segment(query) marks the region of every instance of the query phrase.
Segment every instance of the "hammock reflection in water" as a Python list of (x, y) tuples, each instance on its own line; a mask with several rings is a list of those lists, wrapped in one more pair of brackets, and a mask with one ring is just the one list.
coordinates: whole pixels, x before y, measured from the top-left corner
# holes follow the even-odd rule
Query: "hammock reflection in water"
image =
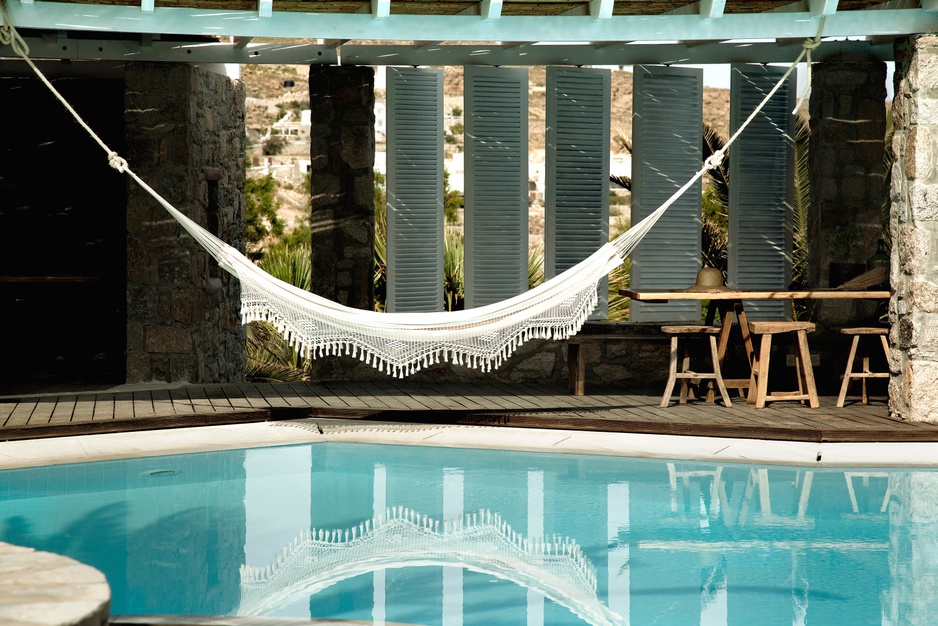
[(274, 562), (264, 568), (242, 567), (240, 615), (262, 615), (311, 596), (343, 580), (384, 569), (417, 566), (455, 566), (491, 575), (510, 581), (553, 600), (594, 626), (626, 626), (627, 619), (604, 606), (597, 597), (595, 568), (571, 539), (532, 542), (517, 533), (496, 513), (485, 510), (441, 523), (404, 507), (397, 507), (347, 530), (313, 530), (301, 535), (285, 548)]
[[(111, 584), (114, 614), (248, 614), (410, 624), (513, 626), (521, 625), (644, 624), (731, 626), (774, 623), (819, 625), (932, 623), (938, 604), (938, 561), (930, 557), (938, 550), (938, 472), (918, 469), (759, 466), (506, 451), (328, 443), (0, 471), (0, 541), (61, 553), (102, 570)], [(353, 426), (326, 426), (325, 436)]]

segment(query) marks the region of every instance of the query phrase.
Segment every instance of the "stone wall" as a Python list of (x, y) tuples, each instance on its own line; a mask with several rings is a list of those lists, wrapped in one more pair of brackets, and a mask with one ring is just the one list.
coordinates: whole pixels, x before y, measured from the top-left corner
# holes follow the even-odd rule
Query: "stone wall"
[(349, 307), (368, 309), (373, 308), (374, 190), (374, 71), (371, 67), (311, 65), (309, 77), (311, 124), (310, 150), (311, 161), (312, 292)]
[[(134, 182), (129, 180), (127, 214), (127, 382), (155, 381), (204, 383), (241, 381), (244, 370), (244, 331), (240, 323), (240, 286), (185, 232), (167, 212)], [(244, 208), (244, 86), (222, 75), (185, 64), (155, 63), (130, 63), (126, 69), (125, 115), (127, 144), (125, 157), (134, 171), (175, 207), (232, 245), (243, 250)]]
[(891, 211), (891, 234), (894, 245), (892, 249), (891, 278), (894, 293), (890, 306), (890, 315), (893, 322), (890, 391), (890, 411), (912, 421), (938, 421), (938, 302), (938, 35), (921, 35), (897, 40), (895, 47), (895, 67), (893, 112), (895, 161), (892, 172)]
[[(865, 269), (865, 261), (877, 250), (877, 241), (883, 234), (884, 176), (884, 151), (886, 127), (886, 65), (881, 61), (865, 58), (831, 58), (813, 65), (810, 104), (810, 135), (809, 177), (811, 188), (811, 203), (809, 215), (809, 285), (815, 287), (835, 287)], [(875, 318), (877, 306), (876, 302), (856, 300), (821, 300), (816, 303), (815, 318), (821, 328), (850, 324), (865, 318)]]

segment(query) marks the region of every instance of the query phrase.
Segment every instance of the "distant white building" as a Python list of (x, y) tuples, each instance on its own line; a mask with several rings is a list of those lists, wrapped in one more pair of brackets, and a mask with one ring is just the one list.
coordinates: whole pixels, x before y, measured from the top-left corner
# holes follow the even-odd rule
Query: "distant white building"
[(311, 129), (311, 116), (309, 110), (303, 110), (298, 120), (292, 109), (289, 109), (282, 118), (273, 123), (273, 128), (282, 135), (292, 137), (300, 137), (309, 138)]
[(376, 151), (374, 157), (374, 170), (383, 174), (387, 175), (387, 153), (384, 151)]
[(386, 141), (387, 122), (386, 109), (386, 104), (382, 101), (377, 101), (374, 106), (375, 120), (375, 139), (382, 142)]
[(450, 189), (465, 193), (465, 156), (463, 152), (455, 152), (449, 161), (444, 161), (444, 166), (449, 175), (449, 185)]

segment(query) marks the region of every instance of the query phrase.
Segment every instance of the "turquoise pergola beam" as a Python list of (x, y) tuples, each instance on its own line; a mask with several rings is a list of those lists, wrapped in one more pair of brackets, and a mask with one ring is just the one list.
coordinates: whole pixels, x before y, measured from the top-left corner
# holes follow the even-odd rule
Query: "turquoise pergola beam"
[[(345, 40), (324, 40), (322, 44), (263, 43), (246, 38), (234, 39), (230, 42), (182, 42), (92, 39), (69, 39), (63, 36), (58, 38), (26, 37), (33, 58), (111, 61), (166, 61), (200, 63), (277, 64), (304, 65), (318, 63), (326, 64), (408, 66), (508, 65), (513, 66), (580, 65), (608, 66), (644, 64), (702, 64), (758, 62), (765, 63), (791, 63), (802, 50), (801, 40), (753, 43), (714, 42), (696, 45), (682, 42), (673, 44), (535, 45), (448, 45), (437, 42), (417, 42), (413, 44), (348, 45)], [(893, 59), (892, 40), (879, 39), (875, 41), (827, 41), (813, 55), (814, 60), (823, 60), (827, 55), (861, 54), (888, 61)], [(0, 46), (0, 56), (14, 56), (10, 47)]]
[[(10, 0), (7, 9), (18, 28), (114, 33), (118, 32), (181, 35), (204, 35), (267, 38), (311, 38), (390, 41), (425, 40), (432, 34), (445, 34), (449, 41), (527, 42), (716, 41), (743, 39), (756, 40), (814, 37), (817, 33), (819, 18), (810, 11), (717, 15), (718, 2), (709, 3), (711, 20), (700, 14), (672, 14), (645, 16), (613, 16), (598, 20), (589, 15), (540, 16), (501, 16), (496, 19), (490, 2), (488, 20), (481, 15), (384, 15), (390, 3), (385, 0), (374, 0), (372, 12), (365, 14), (325, 14), (277, 11), (274, 3), (270, 17), (261, 17), (259, 11), (176, 8), (156, 6), (152, 12), (142, 10), (140, 6), (95, 5), (61, 2)], [(824, 33), (828, 37), (883, 37), (938, 31), (938, 12), (918, 8), (838, 11), (830, 14), (832, 0), (810, 3), (827, 18)], [(925, 2), (932, 9), (933, 2)]]

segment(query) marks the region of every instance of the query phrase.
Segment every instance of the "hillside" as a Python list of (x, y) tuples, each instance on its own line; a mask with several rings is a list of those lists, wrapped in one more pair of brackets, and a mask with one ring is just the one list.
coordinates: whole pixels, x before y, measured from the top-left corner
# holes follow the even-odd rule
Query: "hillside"
[[(289, 110), (297, 112), (308, 107), (308, 66), (274, 65), (243, 65), (242, 78), (246, 86), (246, 122), (251, 154), (255, 164), (253, 175), (272, 174), (277, 180), (278, 214), (289, 224), (299, 223), (308, 213), (308, 198), (302, 190), (302, 169), (298, 164), (310, 158), (308, 136), (288, 139), (276, 156), (264, 156), (261, 145), (273, 124)], [(631, 143), (632, 121), (632, 72), (620, 70), (612, 72), (611, 89), (611, 123), (610, 151), (627, 155), (626, 144)], [(544, 164), (546, 107), (545, 95), (546, 67), (530, 67), (529, 72), (529, 158), (533, 168)], [(704, 121), (726, 138), (729, 128), (729, 90), (704, 87)], [(463, 108), (463, 67), (445, 67), (444, 72), (444, 110), (447, 114)], [(461, 168), (455, 168), (450, 160), (455, 152), (461, 150), (462, 137), (458, 118), (447, 117), (447, 133), (445, 151), (450, 178), (455, 189), (462, 190)], [(630, 193), (614, 187), (615, 198), (610, 207), (611, 230), (618, 230), (629, 216)], [(544, 208), (541, 198), (534, 198), (529, 209), (529, 231), (531, 244), (535, 245), (542, 240), (544, 225)], [(622, 166), (620, 160), (610, 168), (613, 175), (628, 175), (627, 166)], [(384, 101), (385, 92), (377, 78), (376, 101)], [(380, 136), (376, 148), (380, 153), (386, 149)]]
[[(247, 127), (266, 127), (276, 119), (278, 110), (275, 104), (295, 101), (302, 104), (308, 102), (308, 67), (287, 65), (243, 65), (242, 78), (246, 86), (248, 100)], [(612, 71), (612, 133), (611, 150), (621, 150), (621, 144), (614, 139), (618, 136), (631, 137), (632, 73), (627, 71)], [(529, 143), (531, 153), (544, 148), (544, 121), (546, 116), (545, 95), (545, 84), (546, 70), (542, 67), (531, 67), (529, 71)], [(729, 90), (704, 87), (704, 121), (719, 131), (724, 137), (728, 135), (729, 123)], [(463, 77), (463, 67), (446, 67), (444, 75), (445, 110), (451, 111), (454, 106), (462, 107)], [(293, 80), (293, 88), (284, 87), (284, 82)], [(379, 90), (376, 97), (383, 99), (385, 91)]]

